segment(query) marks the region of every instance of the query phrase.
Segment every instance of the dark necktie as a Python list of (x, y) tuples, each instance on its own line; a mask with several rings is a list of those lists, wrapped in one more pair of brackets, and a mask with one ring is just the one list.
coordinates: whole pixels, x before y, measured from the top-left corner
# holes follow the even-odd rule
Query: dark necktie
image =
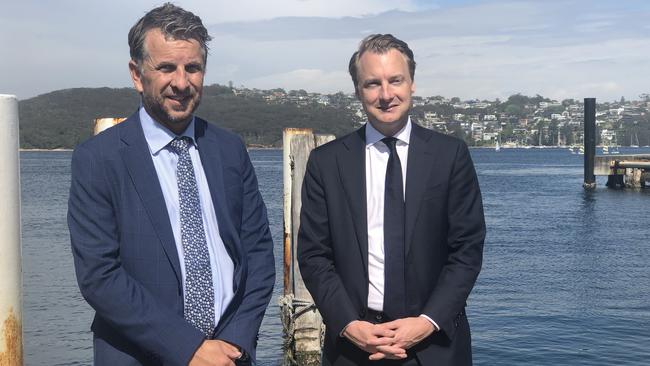
[(204, 333), (207, 337), (211, 337), (214, 329), (214, 293), (210, 260), (203, 223), (197, 184), (189, 151), (190, 141), (189, 137), (180, 137), (173, 140), (170, 144), (171, 148), (178, 156), (177, 173), (180, 213), (181, 233), (185, 270), (184, 318)]
[(396, 148), (397, 139), (393, 137), (387, 137), (381, 140), (390, 150), (386, 173), (384, 203), (384, 274), (385, 278), (384, 285), (384, 312), (389, 318), (396, 319), (406, 316), (405, 265), (405, 226), (404, 222), (405, 210), (403, 191), (403, 184), (401, 164)]

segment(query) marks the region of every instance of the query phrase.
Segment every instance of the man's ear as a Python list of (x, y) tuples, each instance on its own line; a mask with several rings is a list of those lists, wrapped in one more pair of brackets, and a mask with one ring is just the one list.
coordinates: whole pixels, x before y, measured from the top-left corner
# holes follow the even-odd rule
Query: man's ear
[(139, 93), (142, 93), (143, 91), (142, 76), (140, 68), (138, 64), (133, 60), (133, 59), (129, 61), (129, 69), (132, 81), (133, 81), (134, 87)]

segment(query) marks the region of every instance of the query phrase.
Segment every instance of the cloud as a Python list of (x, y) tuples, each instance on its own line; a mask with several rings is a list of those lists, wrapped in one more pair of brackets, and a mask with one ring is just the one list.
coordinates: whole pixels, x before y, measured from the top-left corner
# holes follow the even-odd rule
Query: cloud
[(367, 16), (392, 10), (415, 11), (421, 9), (424, 5), (411, 0), (276, 0), (243, 0), (236, 3), (230, 0), (219, 0), (208, 3), (201, 0), (186, 0), (178, 2), (180, 5), (197, 12), (205, 22), (212, 24), (221, 23), (247, 22), (290, 17), (310, 17), (333, 18)]
[[(269, 88), (280, 87), (320, 92), (342, 91), (353, 92), (347, 73), (347, 62), (362, 38), (371, 33), (391, 33), (407, 41), (414, 50), (418, 64), (416, 78), (419, 95), (440, 95), (483, 99), (507, 96), (511, 93), (541, 94), (557, 99), (568, 95), (577, 99), (585, 94), (607, 99), (634, 98), (647, 90), (647, 50), (650, 44), (647, 19), (650, 14), (650, 3), (642, 0), (617, 1), (613, 0), (509, 0), (438, 0), (434, 2), (422, 0), (276, 0), (211, 1), (185, 0), (176, 3), (201, 16), (214, 38), (211, 45), (206, 82)], [(53, 4), (32, 0), (8, 3), (0, 15), (0, 42), (8, 50), (0, 60), (1, 93), (14, 93), (23, 98), (56, 89), (78, 86), (131, 86), (126, 66), (128, 59), (126, 35), (132, 24), (149, 9), (160, 3), (148, 0), (120, 0), (88, 3), (77, 0), (61, 0)]]
[(347, 72), (339, 71), (328, 72), (323, 70), (315, 69), (298, 69), (283, 73), (268, 75), (254, 79), (244, 80), (245, 84), (254, 85), (259, 88), (265, 89), (280, 88), (287, 90), (293, 90), (304, 89), (308, 91), (314, 90), (308, 85), (319, 85), (319, 89), (326, 93), (335, 93), (339, 91), (349, 92), (353, 89), (351, 80)]
[[(408, 41), (415, 52), (418, 65), (416, 78), (419, 95), (454, 95), (466, 98), (503, 98), (513, 93), (540, 94), (559, 99), (573, 93), (578, 98), (585, 94), (608, 98), (618, 97), (622, 93), (637, 96), (643, 89), (636, 77), (626, 76), (630, 70), (641, 70), (644, 65), (644, 51), (650, 45), (645, 24), (637, 9), (613, 8), (611, 3), (576, 1), (571, 2), (509, 1), (494, 1), (453, 7), (429, 9), (416, 12), (392, 11), (370, 16), (334, 18), (285, 18), (245, 23), (220, 24), (210, 28), (246, 49), (261, 47), (264, 58), (255, 60), (260, 67), (253, 78), (243, 79), (252, 87), (271, 84), (274, 77), (283, 80), (304, 70), (319, 70), (330, 77), (321, 82), (318, 78), (296, 77), (290, 87), (310, 90), (331, 89), (333, 85), (347, 85), (346, 62), (361, 38), (371, 32), (390, 32)], [(281, 55), (299, 55), (299, 58), (271, 56), (270, 45)], [(341, 74), (342, 81), (335, 82), (332, 78)], [(605, 33), (595, 31), (607, 28)]]

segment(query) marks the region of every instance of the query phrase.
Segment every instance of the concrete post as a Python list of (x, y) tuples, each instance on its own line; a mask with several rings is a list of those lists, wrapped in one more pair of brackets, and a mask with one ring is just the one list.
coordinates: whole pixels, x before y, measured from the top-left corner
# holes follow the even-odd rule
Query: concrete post
[(0, 127), (3, 131), (0, 135), (0, 195), (0, 341), (0, 366), (14, 366), (23, 364), (22, 339), (22, 282), (21, 259), (20, 222), (19, 146), (18, 107), (18, 101), (14, 95), (0, 95)]

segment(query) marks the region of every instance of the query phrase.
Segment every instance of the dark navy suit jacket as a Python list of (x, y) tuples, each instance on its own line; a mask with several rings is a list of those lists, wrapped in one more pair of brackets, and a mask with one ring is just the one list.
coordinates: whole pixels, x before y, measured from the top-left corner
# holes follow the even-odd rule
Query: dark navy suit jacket
[[(94, 334), (95, 365), (186, 365), (205, 337), (183, 318), (183, 292), (179, 259), (163, 195), (137, 112), (124, 122), (105, 131), (78, 146), (73, 155), (68, 220), (77, 279), (82, 294), (96, 312), (92, 327)], [(257, 180), (246, 150), (240, 138), (203, 120), (195, 118), (195, 137), (215, 208), (220, 234), (235, 267), (233, 286), (234, 297), (215, 329), (214, 337), (236, 344), (254, 359), (258, 331), (272, 292), (275, 276), (273, 251), (266, 210), (258, 189)]]
[[(472, 364), (469, 324), (465, 314), (466, 300), (481, 269), (485, 227), (481, 195), (478, 182), (468, 149), (462, 141), (413, 124), (409, 144), (405, 193), (405, 285), (408, 316), (427, 315), (442, 328), (411, 349), (422, 365), (459, 366)], [(365, 365), (369, 355), (338, 334), (352, 321), (364, 318), (367, 310), (368, 284), (368, 241), (365, 166), (365, 127), (348, 135), (317, 148), (311, 152), (303, 184), (300, 223), (298, 238), (298, 256), (301, 274), (327, 326), (324, 353), (324, 364), (341, 365)]]

